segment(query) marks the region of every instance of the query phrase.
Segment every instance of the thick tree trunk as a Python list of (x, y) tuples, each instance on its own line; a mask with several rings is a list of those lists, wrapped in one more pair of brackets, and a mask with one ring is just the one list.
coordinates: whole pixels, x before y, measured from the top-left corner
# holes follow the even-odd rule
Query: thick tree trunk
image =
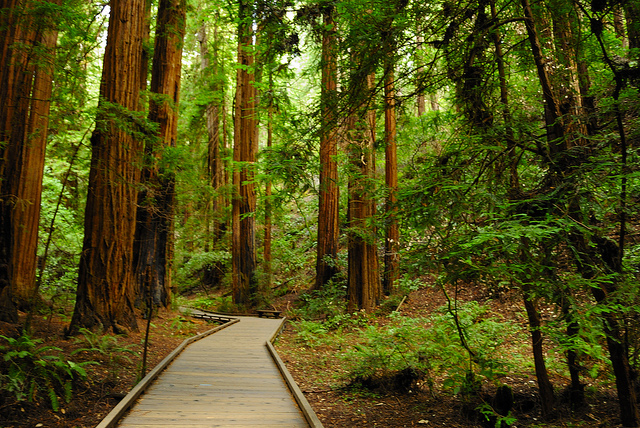
[(239, 0), (238, 57), (235, 120), (234, 126), (233, 183), (235, 191), (232, 208), (232, 276), (233, 300), (235, 304), (246, 307), (252, 305), (257, 289), (257, 281), (255, 276), (256, 262), (255, 233), (255, 222), (256, 198), (254, 184), (254, 165), (256, 158), (258, 140), (257, 136), (256, 97), (254, 65), (252, 18), (253, 5), (251, 0)]
[(37, 293), (35, 286), (37, 239), (39, 224), (42, 181), (53, 73), (53, 57), (57, 36), (55, 16), (33, 16), (25, 3), (6, 0), (0, 2), (0, 68), (0, 142), (0, 195), (4, 195), (0, 201), (0, 321), (17, 321), (16, 305), (25, 308), (30, 306)]
[(397, 200), (398, 180), (396, 134), (395, 87), (394, 62), (392, 58), (394, 54), (393, 49), (388, 49), (388, 56), (385, 73), (384, 97), (385, 101), (385, 180), (388, 193), (386, 199), (386, 230), (384, 262), (385, 266), (383, 284), (383, 290), (386, 295), (393, 293), (395, 282), (399, 276), (399, 226), (397, 218)]
[(134, 301), (133, 242), (136, 221), (137, 187), (139, 182), (142, 144), (133, 134), (139, 132), (147, 132), (138, 112), (141, 84), (143, 40), (145, 28), (146, 0), (112, 0), (100, 93), (101, 97), (96, 127), (91, 138), (92, 154), (85, 218), (85, 234), (80, 263), (76, 304), (70, 328), (72, 334), (82, 327), (91, 328), (101, 327), (119, 332), (128, 329), (138, 330), (133, 305)]
[(175, 200), (174, 188), (175, 184), (174, 173), (162, 165), (162, 150), (176, 145), (178, 117), (177, 110), (178, 105), (181, 71), (182, 45), (185, 31), (186, 5), (185, 0), (161, 0), (158, 9), (154, 55), (152, 66), (151, 91), (153, 95), (150, 101), (149, 120), (158, 124), (157, 138), (148, 139), (145, 149), (146, 158), (153, 164), (145, 166), (142, 172), (142, 190), (138, 196), (139, 204), (137, 213), (136, 238), (134, 245), (134, 266), (140, 300), (167, 307), (171, 298), (171, 262), (173, 251), (173, 241), (172, 237)]
[(339, 234), (339, 195), (337, 161), (336, 109), (337, 95), (337, 65), (335, 24), (333, 20), (333, 9), (331, 8), (325, 11), (322, 47), (322, 126), (320, 142), (320, 177), (316, 272), (315, 289), (320, 289), (339, 272), (337, 261)]

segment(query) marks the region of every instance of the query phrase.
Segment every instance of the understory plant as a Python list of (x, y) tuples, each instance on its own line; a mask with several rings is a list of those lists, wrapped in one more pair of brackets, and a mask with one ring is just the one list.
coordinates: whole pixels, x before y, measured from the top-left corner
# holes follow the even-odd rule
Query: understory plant
[[(446, 305), (427, 318), (407, 318), (394, 311), (391, 316), (392, 322), (384, 327), (370, 326), (363, 330), (363, 341), (353, 347), (343, 356), (350, 365), (349, 379), (351, 383), (376, 388), (409, 390), (416, 381), (424, 382), (432, 392), (437, 383), (456, 394), (474, 392), (482, 381), (493, 381), (514, 368), (514, 357), (507, 359), (502, 356), (514, 354), (504, 352), (504, 347), (511, 343), (523, 343), (513, 338), (519, 334), (519, 329), (513, 323), (489, 316), (488, 308), (474, 301), (457, 306), (457, 322)], [(460, 329), (464, 330), (465, 344), (459, 339)]]
[(53, 346), (40, 346), (42, 340), (33, 338), (26, 334), (16, 338), (0, 336), (7, 344), (0, 347), (0, 351), (4, 354), (1, 362), (2, 368), (0, 376), (0, 391), (11, 394), (17, 402), (24, 401), (34, 402), (40, 399), (48, 399), (53, 410), (57, 412), (60, 408), (60, 398), (68, 403), (72, 399), (73, 382), (87, 379), (86, 366), (94, 363), (90, 361), (78, 363), (60, 357), (61, 349)]
[(117, 377), (119, 374), (123, 363), (131, 363), (132, 361), (129, 355), (133, 356), (138, 354), (138, 345), (120, 345), (118, 337), (100, 332), (97, 333), (83, 328), (78, 331), (82, 334), (82, 338), (77, 338), (75, 343), (83, 346), (72, 352), (72, 355), (81, 354), (89, 354), (91, 357), (100, 359), (105, 362), (109, 370), (110, 376)]

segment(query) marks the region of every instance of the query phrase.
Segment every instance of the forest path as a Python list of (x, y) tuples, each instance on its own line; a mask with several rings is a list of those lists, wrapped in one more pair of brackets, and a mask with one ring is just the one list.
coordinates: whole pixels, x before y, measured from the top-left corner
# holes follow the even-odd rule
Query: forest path
[(281, 362), (270, 343), (282, 327), (284, 320), (249, 317), (233, 317), (240, 321), (188, 345), (153, 382), (132, 406), (131, 410), (114, 426), (139, 428), (168, 426), (193, 428), (226, 427), (322, 427), (303, 397), (302, 411), (294, 392), (300, 392), (293, 382), (293, 395), (287, 382), (288, 371), (277, 366)]

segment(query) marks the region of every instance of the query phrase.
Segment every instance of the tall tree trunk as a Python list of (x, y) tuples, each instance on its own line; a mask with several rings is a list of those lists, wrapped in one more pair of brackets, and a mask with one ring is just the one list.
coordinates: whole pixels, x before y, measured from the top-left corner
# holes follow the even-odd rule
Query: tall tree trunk
[[(417, 83), (417, 97), (416, 101), (417, 105), (417, 113), (418, 117), (423, 116), (426, 112), (426, 101), (425, 92), (422, 86), (424, 86), (425, 74), (423, 62), (424, 38), (421, 34), (417, 36), (417, 41), (416, 58), (418, 62), (418, 67), (416, 75)], [(420, 33), (423, 31), (418, 24), (417, 32)]]
[(206, 83), (211, 82), (211, 91), (214, 97), (206, 106), (206, 118), (208, 141), (208, 148), (207, 165), (210, 182), (214, 192), (211, 203), (212, 223), (211, 228), (214, 247), (222, 237), (226, 228), (226, 216), (225, 211), (227, 204), (227, 200), (224, 194), (223, 189), (227, 182), (223, 157), (225, 137), (221, 124), (224, 114), (225, 86), (221, 77), (224, 73), (222, 62), (218, 57), (218, 51), (219, 39), (217, 23), (213, 26), (213, 66), (211, 62), (206, 24), (203, 23), (198, 34), (198, 39), (200, 46), (201, 70)]
[(385, 266), (383, 284), (383, 292), (388, 295), (392, 293), (396, 281), (399, 275), (399, 228), (397, 216), (397, 200), (398, 180), (396, 134), (395, 88), (394, 59), (395, 52), (392, 47), (388, 45), (386, 62), (384, 94), (385, 106), (385, 180), (388, 193), (386, 199), (386, 229), (384, 262)]
[(254, 167), (257, 151), (257, 121), (255, 80), (252, 21), (254, 6), (252, 0), (239, 0), (238, 57), (235, 120), (234, 124), (233, 183), (235, 191), (232, 209), (232, 282), (234, 303), (245, 307), (254, 304), (253, 299), (257, 290), (257, 281), (255, 276), (256, 262), (255, 233), (255, 222), (256, 198), (254, 184)]
[(621, 2), (624, 10), (627, 25), (628, 45), (628, 49), (640, 48), (640, 5), (634, 1)]
[(186, 5), (185, 0), (161, 0), (158, 7), (154, 55), (152, 65), (151, 92), (149, 120), (158, 124), (157, 138), (149, 138), (146, 143), (145, 156), (150, 163), (142, 169), (141, 190), (138, 197), (139, 205), (137, 213), (136, 238), (134, 244), (134, 266), (140, 301), (168, 307), (171, 297), (171, 262), (173, 251), (173, 223), (175, 200), (175, 180), (173, 170), (163, 165), (163, 151), (176, 146), (178, 116), (177, 112), (179, 97), (181, 70), (182, 46), (185, 31)]
[(369, 74), (364, 92), (358, 95), (361, 106), (357, 106), (348, 119), (347, 127), (349, 140), (347, 148), (351, 167), (349, 183), (348, 220), (349, 229), (348, 238), (348, 263), (347, 306), (349, 311), (361, 310), (370, 311), (379, 303), (382, 292), (378, 270), (377, 246), (376, 241), (374, 184), (375, 166), (374, 144), (375, 140), (375, 111), (370, 106), (370, 93), (373, 86), (375, 76)]
[(321, 90), (322, 114), (322, 125), (320, 143), (320, 177), (316, 272), (315, 289), (320, 289), (339, 272), (337, 261), (339, 234), (339, 193), (337, 163), (337, 125), (336, 121), (337, 97), (337, 65), (335, 24), (333, 18), (334, 8), (329, 6), (324, 13), (324, 28), (322, 44), (322, 86)]
[[(55, 15), (37, 16), (31, 12), (36, 5), (10, 0), (2, 0), (0, 6), (0, 138), (0, 195), (4, 195), (0, 201), (0, 321), (17, 322), (17, 307), (27, 308), (32, 304), (37, 292), (35, 285), (36, 259), (44, 160), (53, 74), (53, 59), (57, 36)], [(58, 0), (50, 3), (60, 4)]]
[[(265, 212), (264, 227), (263, 259), (266, 282), (265, 286), (270, 290), (272, 283), (272, 200), (272, 181), (267, 177), (265, 187), (265, 204), (264, 208)], [(273, 76), (271, 70), (269, 70), (269, 90), (270, 96), (268, 108), (267, 141), (267, 148), (271, 149), (273, 142), (273, 109), (274, 111), (273, 98), (274, 91), (273, 82)]]
[(95, 129), (91, 137), (92, 153), (84, 227), (85, 233), (80, 263), (76, 303), (70, 329), (72, 334), (82, 327), (89, 328), (101, 327), (119, 332), (129, 329), (138, 330), (133, 306), (135, 294), (133, 264), (133, 243), (136, 222), (137, 188), (140, 178), (142, 142), (133, 135), (140, 132), (150, 133), (143, 118), (139, 112), (143, 50), (142, 44), (145, 32), (146, 0), (112, 0), (100, 93), (100, 100)]

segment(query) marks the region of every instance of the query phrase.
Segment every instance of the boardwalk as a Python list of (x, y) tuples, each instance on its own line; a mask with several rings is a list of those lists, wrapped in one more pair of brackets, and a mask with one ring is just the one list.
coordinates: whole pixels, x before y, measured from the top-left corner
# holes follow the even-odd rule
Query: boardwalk
[(117, 426), (122, 428), (167, 427), (209, 428), (214, 427), (280, 427), (293, 428), (310, 426), (293, 397), (266, 344), (281, 326), (282, 320), (247, 317), (240, 317), (240, 321), (222, 330), (189, 345), (179, 355), (160, 375), (140, 398)]

